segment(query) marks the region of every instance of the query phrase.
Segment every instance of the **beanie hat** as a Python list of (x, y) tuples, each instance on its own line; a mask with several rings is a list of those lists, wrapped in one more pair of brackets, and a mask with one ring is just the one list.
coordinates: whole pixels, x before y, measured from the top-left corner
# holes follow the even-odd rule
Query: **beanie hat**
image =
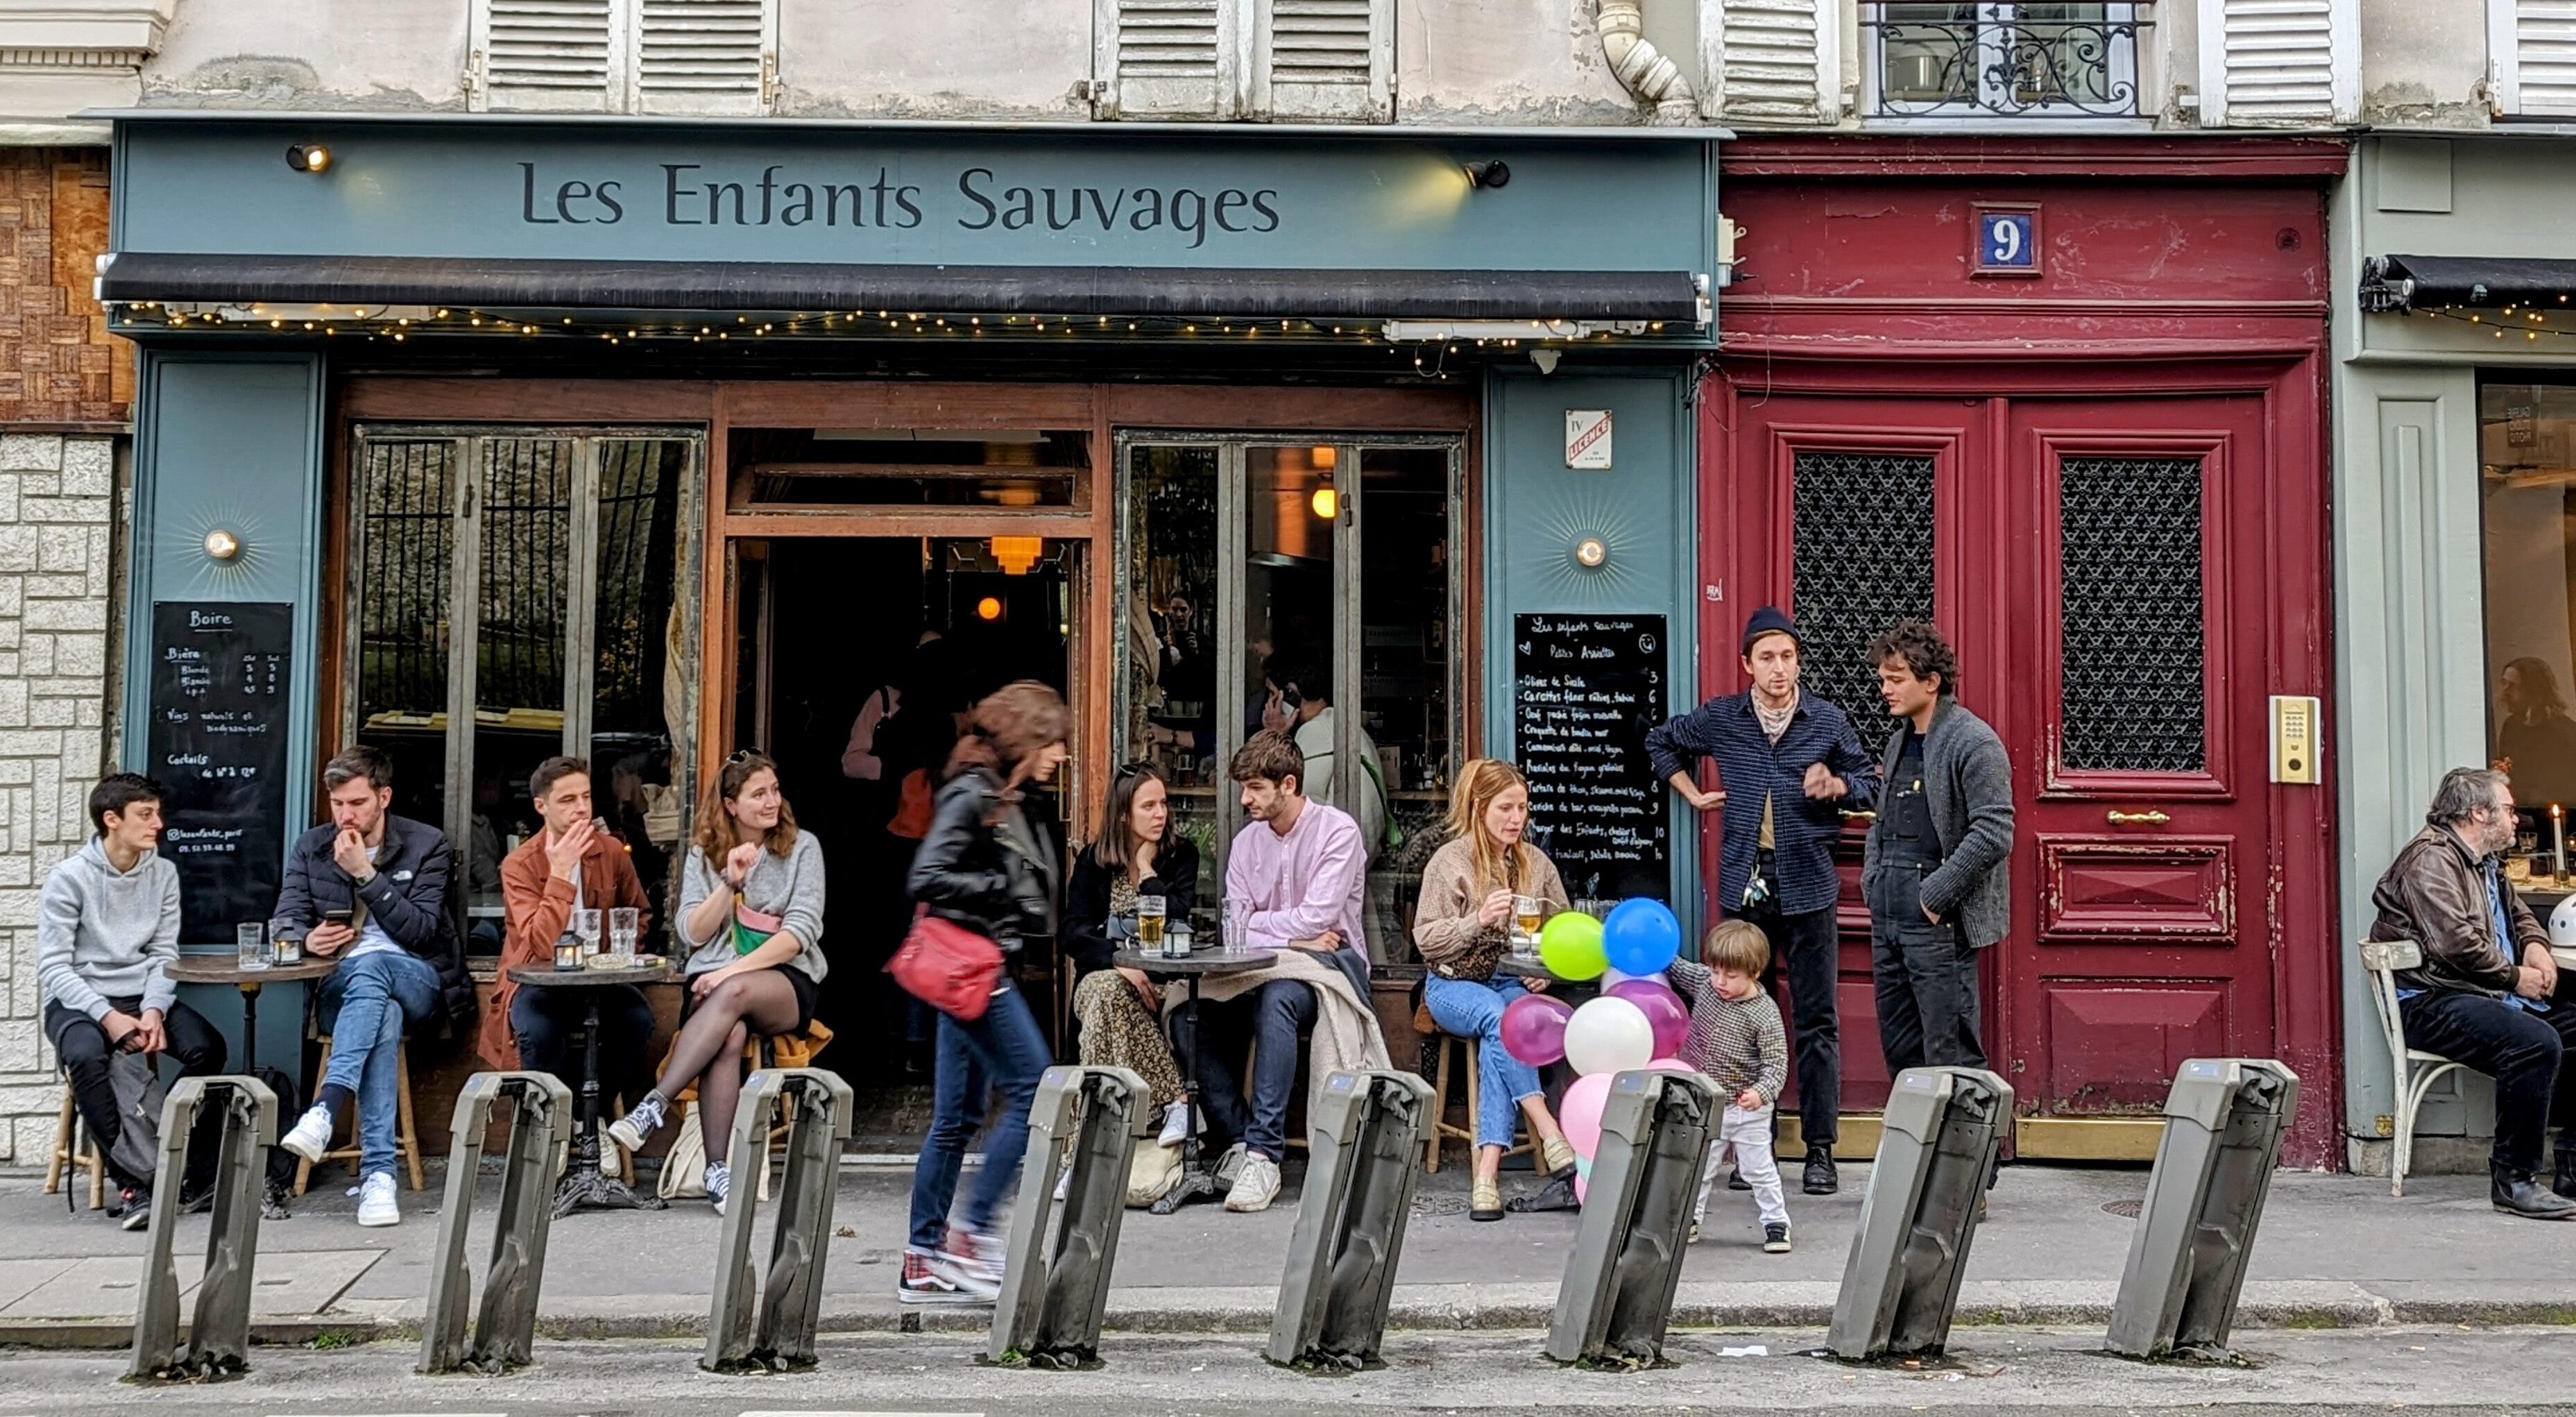
[(1772, 634), (1784, 634), (1804, 646), (1790, 615), (1775, 607), (1765, 606), (1753, 612), (1746, 625), (1741, 644), (1741, 653), (1748, 655), (1756, 642), (1763, 637)]

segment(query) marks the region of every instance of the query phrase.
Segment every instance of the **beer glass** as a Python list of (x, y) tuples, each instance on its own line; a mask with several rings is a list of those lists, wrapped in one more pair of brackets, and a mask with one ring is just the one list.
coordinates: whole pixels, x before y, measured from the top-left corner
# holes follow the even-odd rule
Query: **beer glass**
[(1143, 895), (1137, 899), (1137, 918), (1139, 943), (1146, 952), (1159, 953), (1163, 946), (1167, 913), (1167, 903), (1164, 897), (1157, 895)]

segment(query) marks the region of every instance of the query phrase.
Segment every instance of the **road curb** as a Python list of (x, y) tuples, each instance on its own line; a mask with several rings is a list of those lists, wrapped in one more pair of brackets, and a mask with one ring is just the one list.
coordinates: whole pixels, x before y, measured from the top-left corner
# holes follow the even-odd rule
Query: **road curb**
[[(2397, 1325), (2576, 1326), (2576, 1291), (2491, 1297), (2459, 1292), (2382, 1294), (2362, 1285), (2333, 1281), (2249, 1282), (2240, 1303), (2238, 1326), (2247, 1330), (2360, 1329)], [(1106, 1331), (1133, 1335), (1251, 1335), (1269, 1331), (1277, 1291), (1265, 1286), (1115, 1290), (1107, 1303)], [(1398, 1285), (1390, 1305), (1389, 1329), (1414, 1334), (1544, 1330), (1553, 1315), (1555, 1285)], [(1680, 1285), (1672, 1313), (1676, 1330), (1821, 1329), (1830, 1325), (1836, 1286), (1825, 1282), (1700, 1282)], [(2099, 1281), (1972, 1281), (1962, 1286), (1956, 1322), (1961, 1328), (2106, 1326), (2117, 1286)], [(539, 1335), (550, 1340), (701, 1340), (707, 1328), (707, 1301), (691, 1296), (577, 1297), (553, 1301), (539, 1320)], [(358, 1301), (323, 1315), (254, 1318), (252, 1340), (261, 1345), (418, 1342), (422, 1307), (418, 1301)], [(885, 1296), (827, 1295), (817, 1327), (827, 1334), (911, 1333), (979, 1334), (988, 1330), (990, 1310), (979, 1306), (905, 1306)], [(130, 1347), (134, 1330), (129, 1320), (0, 1321), (0, 1346), (78, 1351)]]

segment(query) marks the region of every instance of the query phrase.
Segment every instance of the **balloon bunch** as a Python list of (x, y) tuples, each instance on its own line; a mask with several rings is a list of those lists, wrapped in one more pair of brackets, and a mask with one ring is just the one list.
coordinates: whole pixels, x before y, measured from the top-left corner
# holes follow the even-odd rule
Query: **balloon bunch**
[(1681, 927), (1673, 912), (1659, 900), (1635, 897), (1621, 902), (1603, 919), (1568, 911), (1548, 920), (1541, 931), (1541, 959), (1555, 977), (1579, 983), (1613, 976), (1598, 997), (1577, 1008), (1549, 995), (1527, 994), (1507, 1005), (1500, 1025), (1504, 1047), (1514, 1058), (1536, 1067), (1566, 1061), (1579, 1076), (1565, 1093), (1558, 1121), (1577, 1155), (1576, 1195), (1583, 1196), (1601, 1133), (1602, 1113), (1614, 1075), (1633, 1070), (1690, 1071), (1676, 1056), (1688, 1033), (1689, 1011), (1663, 977), (1681, 949)]

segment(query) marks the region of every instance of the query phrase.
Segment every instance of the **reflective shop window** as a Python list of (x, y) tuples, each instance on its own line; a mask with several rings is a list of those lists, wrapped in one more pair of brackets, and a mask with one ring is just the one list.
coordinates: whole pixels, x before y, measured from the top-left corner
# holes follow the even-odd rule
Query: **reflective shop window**
[(2479, 432), (2490, 760), (2508, 772), (2533, 844), (2545, 846), (2548, 804), (2576, 805), (2576, 718), (2570, 710), (2571, 684), (2576, 684), (2576, 376), (2547, 381), (2488, 374), (2479, 381)]

